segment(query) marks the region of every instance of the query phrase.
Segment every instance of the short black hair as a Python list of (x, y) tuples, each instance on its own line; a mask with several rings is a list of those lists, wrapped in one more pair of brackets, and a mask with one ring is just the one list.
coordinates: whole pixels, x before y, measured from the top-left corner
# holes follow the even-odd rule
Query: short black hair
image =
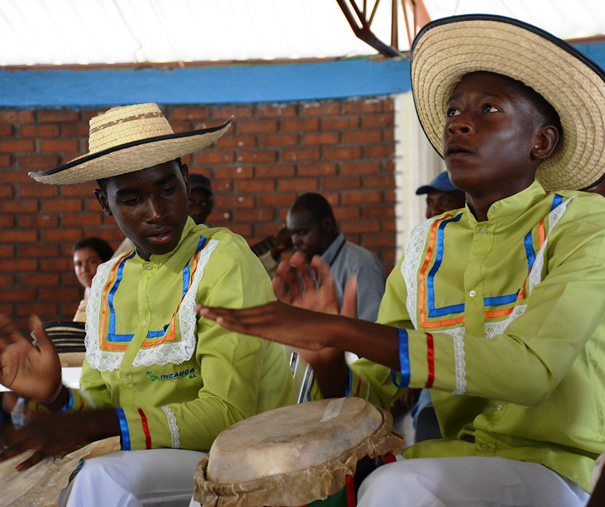
[(308, 211), (313, 220), (319, 222), (328, 217), (334, 218), (334, 213), (328, 201), (321, 195), (317, 193), (305, 193), (297, 198), (290, 210), (292, 212)]
[(102, 262), (106, 262), (112, 258), (114, 251), (112, 247), (104, 240), (100, 238), (96, 237), (90, 237), (77, 241), (76, 241), (72, 249), (72, 256), (77, 251), (84, 248), (90, 248), (94, 250), (99, 256), (101, 258)]
[[(106, 195), (106, 191), (108, 183), (108, 181), (113, 177), (109, 177), (107, 178), (99, 179), (97, 180), (97, 184), (102, 192)], [(179, 170), (181, 169), (183, 165), (180, 157), (170, 161), (176, 163)]]

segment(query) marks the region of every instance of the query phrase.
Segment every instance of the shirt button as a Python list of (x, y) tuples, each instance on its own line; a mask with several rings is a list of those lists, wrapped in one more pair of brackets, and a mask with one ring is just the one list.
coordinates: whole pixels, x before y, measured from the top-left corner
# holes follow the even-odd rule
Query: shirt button
[(483, 443), (484, 444), (480, 444), (480, 448), (483, 450), (488, 450), (489, 448), (489, 446), (487, 444)]
[(475, 297), (476, 296), (476, 292), (473, 290), (472, 289), (469, 293), (470, 298), (471, 297)]
[(128, 379), (126, 378), (124, 378), (123, 381), (124, 384), (127, 384), (128, 383)]
[(146, 327), (147, 324), (146, 321), (142, 321), (141, 323), (141, 327), (144, 327), (142, 328)]
[(487, 233), (487, 229), (484, 227), (483, 226), (480, 230), (481, 234), (485, 235)]
[(146, 265), (146, 269), (148, 270), (152, 270), (152, 265)]
[(501, 411), (502, 409), (503, 411), (503, 406), (502, 404), (498, 404), (497, 406), (497, 410)]

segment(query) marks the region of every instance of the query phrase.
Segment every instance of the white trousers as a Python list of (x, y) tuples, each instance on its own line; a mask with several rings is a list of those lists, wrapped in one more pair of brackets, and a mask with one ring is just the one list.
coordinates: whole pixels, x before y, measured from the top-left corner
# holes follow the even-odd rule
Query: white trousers
[(194, 451), (170, 449), (151, 449), (153, 450), (120, 451), (86, 460), (76, 477), (58, 497), (58, 504), (62, 507), (138, 507), (144, 506), (163, 507), (187, 507), (192, 497), (194, 485), (193, 479), (196, 465), (207, 453)]
[(543, 465), (495, 457), (472, 457), (455, 458), (431, 458), (405, 459), (380, 467), (364, 480), (359, 490), (358, 507), (558, 507), (584, 507), (589, 498), (589, 494), (578, 485), (562, 477)]

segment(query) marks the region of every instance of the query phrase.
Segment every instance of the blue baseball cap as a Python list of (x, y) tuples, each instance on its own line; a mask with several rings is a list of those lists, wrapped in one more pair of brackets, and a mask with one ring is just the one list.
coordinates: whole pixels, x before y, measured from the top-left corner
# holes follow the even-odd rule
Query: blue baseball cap
[(433, 180), (427, 185), (423, 185), (416, 190), (416, 195), (427, 194), (432, 190), (437, 190), (441, 191), (448, 192), (458, 191), (458, 189), (452, 185), (447, 172), (442, 172)]

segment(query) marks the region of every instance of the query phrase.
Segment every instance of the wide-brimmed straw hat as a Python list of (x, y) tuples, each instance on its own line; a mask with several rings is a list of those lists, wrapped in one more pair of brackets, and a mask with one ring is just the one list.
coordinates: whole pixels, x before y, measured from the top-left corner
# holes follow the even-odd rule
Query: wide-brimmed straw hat
[(605, 174), (605, 74), (601, 68), (567, 43), (538, 28), (511, 18), (488, 15), (466, 15), (440, 19), (428, 24), (420, 31), (413, 44), (411, 52), (411, 81), (417, 113), (422, 126), (433, 147), (443, 156), (442, 135), (446, 120), (446, 105), (457, 83), (466, 74), (479, 71), (498, 73), (520, 81), (540, 94), (555, 108), (561, 120), (563, 134), (553, 155), (539, 166), (536, 177), (546, 190), (585, 189), (597, 183)]
[(89, 153), (79, 157), (66, 164), (48, 171), (28, 174), (37, 181), (49, 184), (73, 184), (111, 177), (137, 171), (170, 161), (202, 149), (220, 138), (228, 129), (232, 119), (217, 127), (175, 134), (170, 125), (156, 104), (149, 103), (114, 108), (90, 120)]

